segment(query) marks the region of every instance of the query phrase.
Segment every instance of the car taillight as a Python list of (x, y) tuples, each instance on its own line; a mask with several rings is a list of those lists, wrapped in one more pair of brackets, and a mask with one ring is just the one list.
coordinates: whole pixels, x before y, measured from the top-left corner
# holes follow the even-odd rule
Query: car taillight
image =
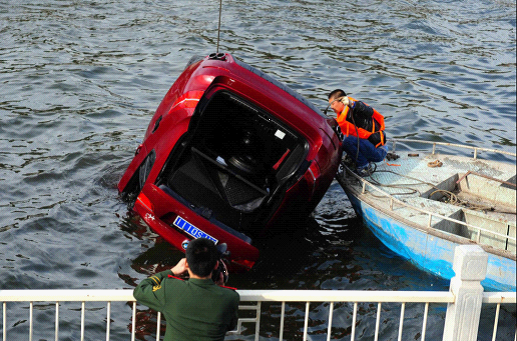
[(147, 196), (142, 192), (138, 195), (137, 200), (141, 204), (149, 211), (153, 211), (153, 206), (151, 202)]
[(143, 147), (143, 145), (141, 144), (136, 148), (135, 152), (135, 156), (138, 155)]

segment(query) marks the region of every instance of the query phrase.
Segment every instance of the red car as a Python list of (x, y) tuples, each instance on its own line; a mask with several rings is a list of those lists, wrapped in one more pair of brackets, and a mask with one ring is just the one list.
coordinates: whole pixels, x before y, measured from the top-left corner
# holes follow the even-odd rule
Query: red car
[(341, 154), (339, 128), (334, 119), (329, 119), (305, 99), (283, 84), (228, 54), (215, 53), (203, 58), (193, 58), (162, 100), (147, 129), (143, 142), (137, 149), (134, 158), (118, 184), (119, 193), (132, 205), (132, 209), (157, 233), (180, 250), (184, 250), (190, 239), (204, 237), (221, 244), (226, 242), (231, 265), (252, 268), (260, 253), (252, 241), (252, 237), (272, 233), (282, 233), (283, 221), (306, 218), (319, 202), (329, 187), (336, 173)]

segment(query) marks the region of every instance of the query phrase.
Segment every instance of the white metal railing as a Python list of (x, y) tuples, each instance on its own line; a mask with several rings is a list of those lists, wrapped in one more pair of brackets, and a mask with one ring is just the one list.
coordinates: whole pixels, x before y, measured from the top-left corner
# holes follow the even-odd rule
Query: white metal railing
[[(377, 341), (379, 335), (380, 315), (382, 303), (401, 303), (401, 317), (399, 325), (399, 340), (401, 340), (402, 334), (404, 315), (404, 308), (406, 303), (425, 303), (425, 318), (427, 316), (428, 308), (430, 303), (454, 303), (454, 295), (449, 292), (432, 292), (425, 291), (413, 292), (409, 291), (405, 292), (379, 291), (357, 291), (353, 290), (347, 291), (323, 290), (267, 290), (261, 291), (245, 290), (240, 292), (242, 301), (273, 302), (281, 302), (282, 306), (280, 318), (279, 339), (283, 341), (285, 312), (285, 306), (286, 302), (300, 302), (305, 303), (305, 311), (303, 332), (303, 336), (302, 340), (307, 340), (310, 308), (310, 304), (314, 302), (330, 302), (328, 318), (327, 340), (331, 340), (334, 304), (338, 302), (344, 302), (353, 303), (353, 320), (351, 326), (351, 340), (355, 340), (356, 323), (358, 303), (377, 303), (375, 335)], [(423, 339), (425, 341), (425, 332), (427, 328), (427, 319), (424, 318), (422, 329)], [(258, 340), (258, 328), (256, 328), (255, 340)]]
[[(391, 194), (381, 189), (364, 178), (361, 177), (353, 172), (345, 166), (347, 173), (362, 183), (361, 194), (366, 193), (367, 186), (390, 200), (390, 210), (394, 209), (394, 202), (402, 206), (419, 212), (428, 215), (428, 220), (427, 227), (432, 228), (432, 221), (433, 217), (441, 219), (465, 226), (477, 232), (476, 237), (476, 242), (480, 244), (481, 232), (488, 233), (502, 238), (505, 240), (511, 240), (517, 243), (517, 238), (509, 235), (506, 235), (474, 225), (465, 222), (417, 207), (395, 197)], [(509, 152), (492, 149), (455, 144), (420, 140), (400, 139), (390, 139), (393, 143), (393, 150), (395, 150), (396, 142), (404, 142), (428, 144), (432, 144), (433, 148), (432, 153), (435, 154), (436, 145), (457, 147), (474, 150), (474, 159), (477, 159), (477, 151), (479, 150), (497, 153), (514, 156), (517, 156), (517, 154)], [(439, 231), (441, 232), (453, 235), (455, 234), (444, 231)]]
[[(262, 304), (268, 302), (281, 303), (280, 323), (278, 332), (280, 341), (284, 339), (285, 325), (285, 311), (286, 303), (294, 304), (305, 303), (305, 308), (302, 340), (307, 341), (309, 332), (310, 306), (312, 302), (329, 303), (327, 322), (327, 341), (331, 339), (332, 333), (335, 303), (353, 303), (353, 308), (350, 340), (355, 341), (356, 327), (359, 303), (377, 303), (374, 340), (378, 341), (380, 336), (381, 308), (384, 303), (401, 303), (398, 331), (398, 340), (402, 341), (406, 303), (425, 303), (423, 316), (421, 340), (425, 341), (430, 303), (447, 304), (447, 309), (443, 334), (443, 341), (476, 341), (480, 318), (482, 304), (496, 304), (492, 341), (496, 341), (501, 304), (516, 306), (517, 298), (515, 292), (500, 292), (484, 293), (480, 282), (485, 279), (488, 254), (478, 245), (463, 245), (456, 248), (453, 268), (456, 274), (451, 280), (450, 290), (446, 292), (432, 291), (379, 291), (337, 290), (238, 290), (242, 303), (255, 302), (238, 306), (240, 310), (250, 310), (255, 312), (254, 316), (239, 319), (237, 330), (229, 333), (242, 335), (242, 323), (253, 323), (255, 327), (254, 339), (258, 341), (260, 337), (260, 327), (261, 317), (271, 317), (271, 313), (262, 309)], [(112, 302), (128, 302), (132, 308), (131, 319), (127, 310), (118, 311), (115, 315), (124, 321), (130, 320), (130, 330), (131, 340), (135, 341), (137, 322), (137, 303), (133, 297), (132, 290), (0, 290), (0, 302), (2, 302), (2, 331), (3, 341), (11, 340), (8, 334), (7, 303), (20, 302), (29, 304), (28, 317), (29, 321), (28, 340), (33, 340), (35, 302), (55, 302), (55, 340), (59, 340), (60, 324), (60, 304), (67, 302), (80, 302), (80, 340), (85, 341), (86, 302), (106, 302), (106, 314), (105, 337), (107, 341), (111, 339), (110, 330)], [(156, 320), (156, 340), (160, 340), (161, 316), (158, 312)], [(514, 318), (511, 328), (515, 328)], [(517, 341), (517, 331), (513, 339)], [(49, 316), (45, 318), (48, 326)]]
[[(350, 340), (355, 341), (358, 303), (377, 303), (375, 330), (375, 340), (379, 339), (380, 314), (383, 303), (401, 303), (401, 309), (398, 336), (398, 340), (402, 340), (402, 336), (405, 307), (407, 303), (423, 303), (424, 307), (421, 340), (425, 341), (427, 326), (427, 319), (430, 304), (435, 303), (450, 304), (455, 302), (455, 295), (450, 292), (422, 291), (404, 291), (400, 292), (386, 291), (300, 290), (239, 290), (241, 302), (257, 302), (253, 305), (240, 305), (241, 310), (256, 310), (256, 315), (251, 318), (240, 318), (237, 330), (231, 334), (241, 334), (242, 323), (255, 323), (255, 340), (259, 340), (260, 326), (261, 306), (262, 302), (281, 302), (280, 327), (278, 331), (279, 339), (283, 341), (285, 313), (285, 305), (289, 302), (298, 302), (305, 303), (305, 313), (302, 340), (307, 340), (310, 310), (310, 304), (316, 302), (329, 302), (327, 340), (331, 340), (334, 308), (334, 304), (340, 302), (348, 302), (353, 304), (353, 315), (351, 335)], [(132, 290), (79, 290), (0, 290), (0, 299), (2, 303), (2, 311), (3, 341), (9, 340), (7, 330), (7, 302), (29, 302), (29, 331), (28, 340), (33, 341), (33, 308), (34, 302), (55, 302), (55, 340), (59, 340), (59, 308), (61, 302), (81, 302), (80, 340), (85, 340), (85, 302), (106, 302), (106, 341), (110, 339), (111, 302), (130, 302), (132, 307), (131, 330), (131, 341), (135, 339), (137, 305), (132, 295)], [(496, 293), (483, 293), (482, 304), (497, 304), (492, 341), (496, 340), (497, 331), (501, 304), (516, 304), (516, 294), (512, 292), (500, 292)], [(160, 340), (160, 314), (158, 314), (156, 336), (156, 340)], [(124, 319), (129, 319), (129, 313), (118, 312), (117, 316), (122, 315)]]
[[(309, 317), (309, 307), (311, 302), (331, 302), (329, 317), (329, 331), (332, 324), (333, 303), (338, 302), (354, 302), (354, 319), (352, 333), (352, 340), (354, 340), (355, 330), (355, 322), (357, 314), (357, 304), (361, 302), (374, 302), (378, 304), (377, 316), (380, 312), (382, 303), (393, 302), (400, 302), (403, 306), (409, 302), (425, 303), (427, 311), (429, 303), (454, 303), (454, 294), (447, 292), (396, 292), (374, 291), (338, 291), (316, 290), (243, 290), (239, 292), (242, 302), (258, 302), (255, 306), (244, 305), (239, 308), (250, 310), (255, 310), (257, 315), (253, 318), (240, 319), (237, 330), (233, 333), (240, 333), (242, 324), (248, 322), (256, 323), (260, 321), (260, 307), (262, 302), (282, 302), (282, 312), (280, 320), (283, 322), (285, 318), (285, 302), (305, 302), (306, 306), (304, 325), (304, 339), (306, 341)], [(3, 301), (3, 340), (7, 340), (6, 302), (29, 302), (29, 341), (33, 338), (33, 302), (56, 302), (55, 339), (58, 340), (59, 330), (59, 302), (81, 302), (81, 340), (84, 340), (85, 302), (107, 302), (107, 313), (106, 340), (109, 340), (110, 303), (118, 301), (132, 302), (132, 317), (131, 340), (135, 340), (136, 304), (131, 290), (9, 290), (0, 292), (0, 301)], [(260, 325), (255, 326), (255, 340), (259, 339)], [(279, 333), (279, 339), (283, 338), (284, 328), (281, 322)], [(158, 318), (157, 327), (157, 340), (159, 340), (160, 326), (160, 318)], [(426, 321), (423, 323), (423, 333), (425, 336)], [(376, 329), (376, 335), (378, 335), (379, 325), (377, 320)]]
[[(492, 341), (495, 341), (497, 333), (498, 327), (499, 316), (500, 312), (501, 304), (508, 303), (513, 304), (515, 307), (516, 301), (516, 293), (483, 293), (483, 304), (496, 304), (496, 311), (494, 320), (493, 333)], [(517, 341), (517, 332), (516, 330), (515, 341)], [(511, 294), (510, 297), (506, 295)]]

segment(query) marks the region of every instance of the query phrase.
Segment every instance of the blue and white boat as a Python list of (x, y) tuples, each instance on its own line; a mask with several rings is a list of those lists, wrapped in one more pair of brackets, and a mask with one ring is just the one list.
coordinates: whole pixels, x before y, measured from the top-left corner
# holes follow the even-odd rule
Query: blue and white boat
[[(515, 180), (516, 176), (515, 153), (447, 143), (402, 139), (392, 139), (393, 146), (389, 155), (391, 160), (376, 164), (376, 168), (368, 176), (360, 177), (355, 174), (343, 163), (336, 178), (347, 194), (357, 214), (362, 217), (368, 228), (390, 249), (423, 269), (446, 279), (452, 278), (454, 274), (452, 265), (455, 247), (464, 244), (479, 244), (488, 254), (488, 266), (486, 279), (482, 283), (486, 290), (516, 291), (516, 193)], [(395, 151), (397, 146), (401, 151)]]

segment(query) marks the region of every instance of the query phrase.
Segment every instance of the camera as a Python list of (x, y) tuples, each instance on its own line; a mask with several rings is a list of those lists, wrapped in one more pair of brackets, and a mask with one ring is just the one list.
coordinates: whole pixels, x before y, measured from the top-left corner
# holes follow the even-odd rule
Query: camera
[(227, 250), (227, 243), (223, 243), (216, 246), (216, 247), (219, 253), (219, 263), (216, 269), (213, 271), (212, 276), (212, 280), (217, 283), (219, 280), (222, 273), (223, 276), (223, 284), (224, 284), (228, 281), (229, 275), (228, 270), (226, 264), (226, 259), (224, 259), (228, 256), (229, 252)]

